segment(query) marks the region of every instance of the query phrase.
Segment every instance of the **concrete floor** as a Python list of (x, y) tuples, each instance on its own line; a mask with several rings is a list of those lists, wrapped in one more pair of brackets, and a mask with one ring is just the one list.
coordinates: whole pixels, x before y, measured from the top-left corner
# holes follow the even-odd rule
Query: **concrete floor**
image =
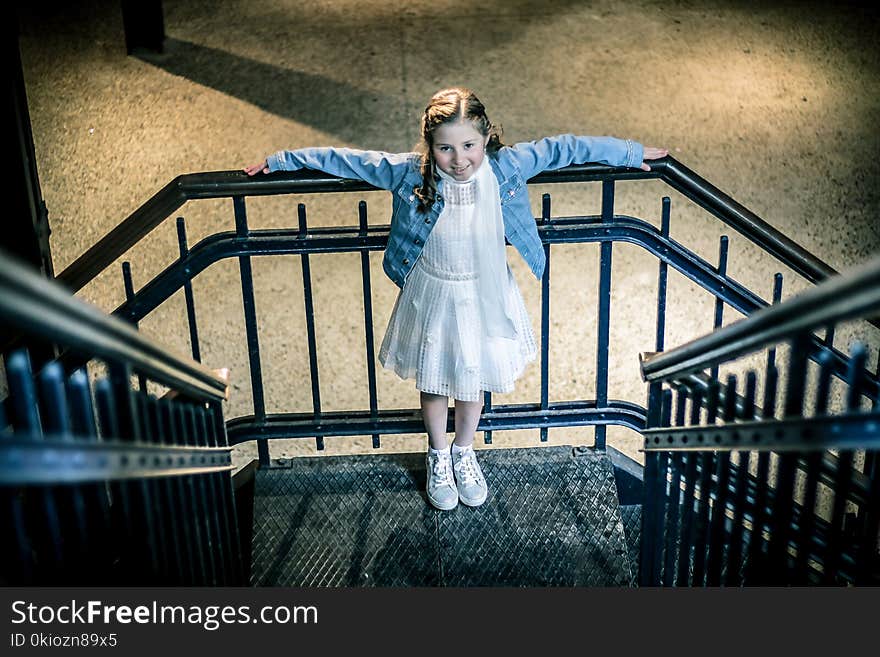
[[(21, 48), (40, 179), (49, 214), (55, 268), (57, 273), (177, 175), (190, 172), (238, 169), (277, 149), (329, 144), (395, 151), (412, 149), (422, 108), (435, 89), (459, 83), (475, 89), (510, 143), (562, 132), (628, 137), (669, 149), (673, 155), (832, 266), (843, 270), (880, 251), (880, 49), (878, 12), (850, 3), (675, 1), (577, 2), (572, 0), (396, 3), (380, 0), (163, 2), (168, 53), (150, 61), (126, 56), (118, 1), (92, 1), (58, 7), (39, 2), (20, 9)], [(359, 258), (340, 254), (312, 259), (324, 410), (367, 407)], [(550, 359), (551, 399), (594, 398), (597, 245), (554, 247)], [(311, 410), (299, 263), (293, 257), (254, 261), (268, 411)], [(610, 396), (645, 403), (636, 353), (653, 350), (654, 316), (657, 261), (634, 247), (620, 244), (614, 251)], [(205, 364), (233, 370), (229, 417), (252, 412), (237, 265), (224, 261), (195, 280)], [(716, 262), (721, 225), (658, 181), (619, 184), (617, 211), (659, 224), (660, 198), (669, 194), (673, 203), (672, 236), (710, 261)], [(369, 201), (372, 224), (388, 223), (388, 194), (255, 198), (248, 204), (253, 228), (294, 225), (296, 202), (307, 202), (311, 225), (353, 225), (359, 198)], [(711, 330), (713, 299), (677, 275), (671, 275), (667, 347)], [(736, 235), (731, 235), (729, 274), (768, 299), (774, 271), (787, 273), (786, 297), (808, 285)], [(177, 246), (171, 220), (128, 253), (138, 288), (173, 260)], [(181, 353), (189, 352), (181, 294), (175, 296), (142, 324), (142, 329)], [(202, 200), (183, 207), (191, 243), (233, 225), (230, 202)], [(600, 202), (596, 184), (533, 187), (536, 213), (542, 191), (553, 192), (555, 215), (596, 213)], [(110, 311), (124, 299), (118, 262), (78, 295)], [(376, 340), (380, 340), (397, 292), (374, 257), (373, 269)], [(379, 371), (379, 399), (381, 408), (418, 406), (413, 384)], [(513, 250), (510, 262), (538, 330), (541, 289)], [(497, 396), (495, 403), (537, 400), (540, 382), (538, 363), (531, 366), (513, 394)], [(609, 442), (638, 459), (639, 437), (624, 429), (609, 431)], [(369, 452), (368, 438), (327, 440), (327, 453)], [(423, 450), (424, 436), (386, 437), (382, 451)], [(313, 441), (274, 443), (272, 456), (314, 453)], [(536, 431), (495, 435), (498, 447), (537, 443)], [(551, 443), (591, 442), (591, 430), (551, 431)], [(837, 339), (840, 346), (857, 336), (878, 345), (878, 332), (853, 325)], [(239, 466), (256, 451), (247, 445), (235, 453)]]

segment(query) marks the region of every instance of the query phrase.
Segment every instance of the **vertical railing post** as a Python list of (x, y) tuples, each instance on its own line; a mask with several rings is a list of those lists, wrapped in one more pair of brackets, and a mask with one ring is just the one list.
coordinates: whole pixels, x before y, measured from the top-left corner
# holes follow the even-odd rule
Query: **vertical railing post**
[(880, 554), (877, 547), (878, 535), (880, 535), (880, 477), (874, 476), (870, 480), (863, 530), (856, 560), (857, 565), (856, 580), (856, 585), (877, 585), (880, 574)]
[[(550, 308), (550, 280), (551, 252), (549, 243), (545, 243), (543, 247), (545, 256), (545, 267), (542, 278), (541, 299), (542, 304), (541, 315), (541, 391), (540, 408), (545, 413), (549, 408), (549, 356)], [(541, 225), (548, 225), (550, 220), (551, 204), (551, 198), (549, 194), (544, 194), (542, 198), (542, 210)], [(540, 441), (545, 443), (548, 439), (548, 432), (546, 424), (540, 427)], [(545, 415), (543, 420), (546, 422), (549, 418)]]
[[(792, 582), (797, 585), (804, 585), (809, 583), (808, 565), (813, 546), (816, 515), (815, 510), (819, 477), (823, 458), (823, 450), (813, 449), (806, 454), (806, 471), (804, 485), (803, 502), (799, 519), (799, 530), (797, 540), (797, 550), (792, 575)], [(814, 416), (821, 417), (827, 414), (832, 374), (832, 359), (829, 351), (823, 351), (818, 354), (819, 366), (819, 374), (815, 393)]]
[[(227, 570), (226, 557), (226, 538), (223, 534), (223, 529), (220, 521), (217, 489), (214, 474), (202, 474), (197, 475), (204, 502), (202, 513), (205, 518), (205, 525), (207, 529), (209, 558), (212, 572), (212, 586), (218, 586), (222, 584), (224, 574)], [(198, 447), (208, 447), (208, 428), (205, 418), (205, 410), (204, 406), (191, 403), (186, 403), (187, 419), (192, 437), (192, 444)]]
[[(657, 313), (655, 351), (660, 352), (664, 351), (666, 309), (668, 274), (668, 266), (665, 260), (661, 257), (659, 261)], [(669, 197), (663, 197), (662, 202), (661, 227), (661, 236), (665, 239), (669, 239), (670, 223), (670, 214), (671, 202)]]
[[(313, 418), (316, 430), (320, 430), (322, 421), (319, 375), (317, 356), (316, 336), (313, 299), (311, 280), (309, 254), (303, 253), (301, 257), (305, 312), (309, 357), (313, 407)], [(300, 234), (303, 238), (307, 238), (307, 231), (306, 208), (301, 202), (298, 206), (298, 218)], [(323, 435), (319, 433), (316, 436), (316, 447), (319, 451), (324, 449), (324, 442)]]
[[(129, 511), (135, 514), (135, 535), (137, 539), (135, 550), (128, 556), (133, 560), (130, 564), (139, 579), (151, 576), (155, 579), (161, 576), (161, 570), (157, 540), (155, 514), (157, 510), (151, 483), (142, 479), (129, 482), (122, 482), (121, 486), (129, 491), (133, 505)], [(118, 436), (121, 440), (139, 443), (142, 439), (141, 425), (138, 410), (131, 384), (131, 367), (127, 364), (109, 364), (108, 369), (110, 382), (112, 387), (119, 432)]]
[[(25, 568), (33, 564), (33, 560), (41, 561), (48, 566), (42, 574), (50, 578), (62, 574), (65, 566), (61, 520), (53, 489), (47, 486), (41, 486), (31, 495), (25, 495), (23, 505), (13, 501), (14, 516), (19, 515), (25, 527), (32, 533), (35, 544), (35, 555), (20, 555)], [(43, 436), (43, 424), (40, 417), (37, 394), (34, 384), (30, 359), (26, 351), (20, 350), (11, 354), (6, 362), (6, 375), (12, 403), (11, 409), (13, 432), (28, 440), (39, 441)]]
[[(61, 531), (65, 546), (66, 569), (73, 578), (77, 577), (86, 565), (88, 542), (85, 505), (81, 486), (73, 484), (59, 487), (57, 502), (60, 515)], [(38, 377), (41, 407), (45, 434), (66, 441), (73, 441), (70, 423), (70, 416), (63, 369), (59, 362), (51, 361), (43, 368)]]
[[(127, 302), (131, 302), (135, 295), (133, 283), (133, 279), (130, 261), (124, 261), (122, 264), (122, 269), (124, 288), (126, 300)], [(140, 372), (138, 375), (138, 383), (141, 390), (146, 391), (146, 379)], [(136, 328), (138, 327), (138, 322), (132, 320), (131, 324)]]
[[(171, 517), (170, 513), (174, 500), (167, 500), (164, 494), (166, 490), (164, 480), (151, 479), (147, 482), (153, 507), (156, 537), (156, 544), (160, 566), (161, 576), (160, 582), (174, 583), (171, 573), (179, 551), (172, 548), (172, 541), (176, 547), (177, 540), (173, 526), (170, 522)], [(152, 410), (155, 401), (147, 395), (146, 390), (140, 390), (133, 396), (137, 406), (140, 425), (141, 442), (155, 444), (159, 442), (158, 429), (158, 423)]]
[[(186, 277), (183, 287), (184, 291), (192, 355), (195, 361), (201, 362), (201, 358), (192, 284), (190, 277), (190, 270), (187, 265), (184, 270)], [(189, 253), (188, 247), (185, 221), (183, 217), (177, 217), (177, 226), (179, 253), (180, 261), (186, 263)]]
[[(659, 535), (661, 528), (657, 512), (659, 501), (655, 495), (661, 475), (659, 468), (659, 451), (646, 451), (643, 491), (643, 511), (641, 521), (641, 539), (639, 569), (639, 585), (644, 586), (653, 586), (659, 583), (659, 568), (655, 556), (655, 547), (662, 543)], [(647, 406), (647, 428), (655, 428), (661, 426), (662, 418), (663, 388), (660, 382), (649, 383)]]
[[(693, 452), (686, 455), (685, 484), (683, 499), (681, 526), (681, 540), (678, 565), (677, 585), (686, 585), (691, 583), (691, 572), (693, 556), (693, 547), (696, 541), (694, 517), (696, 502), (695, 496), (697, 473), (697, 462), (700, 456), (697, 452)], [(702, 404), (702, 393), (700, 388), (694, 388), (689, 423), (693, 427), (699, 424)]]
[[(709, 541), (710, 521), (710, 508), (712, 481), (712, 477), (716, 462), (715, 453), (707, 450), (700, 455), (699, 499), (696, 512), (695, 529), (696, 540), (694, 548), (694, 560), (692, 581), (696, 585), (702, 586), (706, 584), (706, 573), (707, 551)], [(712, 378), (709, 382), (707, 391), (706, 412), (706, 424), (711, 427), (716, 421), (720, 395), (720, 385), (717, 379)]]
[[(158, 507), (163, 511), (157, 514), (157, 527), (160, 535), (159, 544), (164, 564), (163, 569), (166, 580), (169, 585), (181, 585), (185, 580), (185, 573), (183, 565), (184, 549), (182, 542), (180, 512), (179, 505), (181, 500), (174, 498), (173, 483), (169, 477), (163, 477), (154, 484), (154, 498)], [(150, 443), (159, 445), (163, 442), (163, 426), (159, 409), (160, 401), (143, 394), (138, 396), (141, 407), (141, 415), (144, 427), (143, 434)]]
[[(720, 277), (726, 278), (728, 261), (729, 239), (727, 236), (721, 236), (719, 243), (719, 262), (717, 270)], [(724, 303), (720, 296), (715, 299), (713, 326), (713, 331), (721, 327), (723, 323)], [(710, 377), (717, 380), (719, 376), (719, 365), (712, 365)]]
[[(492, 395), (490, 391), (484, 391), (483, 398), (483, 415), (490, 414), (492, 411)], [(484, 432), (484, 444), (492, 444), (492, 430), (488, 427)]]
[[(220, 575), (220, 584), (226, 586), (238, 583), (236, 573), (235, 555), (237, 551), (236, 544), (238, 540), (237, 532), (234, 532), (229, 519), (235, 512), (234, 507), (230, 509), (228, 494), (226, 488), (231, 486), (230, 474), (226, 472), (218, 472), (207, 475), (212, 489), (212, 510), (215, 519), (219, 541), (218, 551), (220, 555), (219, 563)], [(204, 444), (214, 448), (221, 447), (215, 425), (214, 409), (201, 405), (197, 409), (197, 419), (200, 433), (204, 436)]]
[[(792, 535), (793, 505), (792, 505), (798, 456), (791, 452), (782, 452), (778, 457), (774, 505), (771, 520), (770, 542), (768, 546), (768, 568), (774, 584), (787, 584), (790, 573), (789, 564), (789, 541)], [(795, 337), (791, 343), (784, 408), (784, 417), (789, 418), (802, 417), (806, 378), (808, 353), (811, 347), (811, 333), (805, 333)]]
[[(747, 564), (745, 574), (745, 584), (751, 585), (764, 583), (767, 572), (767, 552), (764, 534), (768, 519), (767, 508), (769, 493), (770, 451), (762, 450), (758, 455), (755, 482), (754, 504), (752, 510), (752, 527), (749, 537)], [(762, 419), (772, 420), (775, 416), (778, 375), (775, 365), (775, 353), (773, 358), (768, 358), (764, 380), (764, 395), (762, 405)]]
[[(373, 325), (371, 275), (370, 266), (370, 257), (368, 249), (362, 249), (360, 253), (362, 270), (362, 280), (367, 373), (368, 381), (370, 416), (370, 422), (376, 422), (378, 418), (377, 385), (376, 378), (375, 353)], [(359, 224), (359, 237), (367, 238), (368, 228), (367, 203), (362, 199), (358, 204)], [(380, 448), (380, 434), (372, 434), (372, 448)]]
[[(200, 514), (199, 503), (191, 475), (182, 475), (173, 477), (173, 493), (181, 506), (180, 518), (183, 540), (185, 547), (184, 556), (189, 585), (203, 585), (207, 579), (204, 560), (200, 551), (203, 543), (200, 525)], [(180, 417), (179, 408), (176, 402), (166, 399), (160, 401), (160, 416), (163, 427), (166, 444), (182, 445), (186, 442)]]
[[(676, 584), (678, 556), (678, 550), (680, 546), (680, 535), (679, 531), (681, 510), (681, 480), (683, 472), (683, 457), (681, 451), (674, 451), (670, 457), (671, 475), (670, 479), (667, 514), (665, 525), (665, 535), (666, 539), (663, 586), (672, 586)], [(675, 417), (674, 424), (679, 427), (684, 426), (685, 422), (688, 393), (686, 388), (682, 387), (677, 390)]]
[[(741, 573), (744, 533), (745, 511), (749, 479), (749, 472), (751, 453), (746, 448), (737, 452), (739, 457), (734, 470), (736, 479), (735, 484), (734, 504), (732, 525), (727, 563), (727, 571), (725, 579), (725, 586), (739, 586), (742, 581)], [(753, 371), (749, 371), (746, 376), (746, 385), (744, 398), (739, 418), (746, 422), (753, 420), (755, 416), (755, 404), (757, 384), (757, 377)]]
[[(600, 248), (599, 311), (597, 333), (597, 366), (596, 391), (597, 409), (607, 408), (608, 398), (608, 381), (610, 326), (611, 283), (612, 267), (612, 250), (613, 242), (609, 240), (602, 240)], [(602, 184), (602, 196), (601, 219), (603, 224), (613, 223), (614, 213), (614, 180), (605, 180)], [(600, 423), (595, 426), (595, 447), (604, 451), (606, 439), (606, 424)]]
[[(105, 480), (85, 485), (83, 493), (88, 516), (87, 525), (89, 552), (89, 567), (85, 575), (86, 579), (96, 585), (106, 585), (110, 583), (110, 570), (113, 559), (114, 538), (112, 533), (108, 487)], [(91, 391), (87, 374), (84, 370), (80, 369), (73, 372), (68, 378), (67, 385), (70, 404), (72, 433), (79, 439), (90, 442), (98, 442), (98, 437)]]
[[(232, 550), (233, 570), (231, 574), (233, 578), (233, 584), (240, 585), (245, 585), (248, 577), (243, 560), (242, 549), (240, 542), (242, 536), (239, 527), (233, 486), (231, 476), (224, 474), (222, 491), (227, 515), (227, 523), (232, 536)], [(220, 447), (228, 447), (229, 445), (222, 409), (222, 404), (218, 401), (210, 403), (210, 419), (209, 423), (210, 431), (213, 435), (215, 444)]]
[[(670, 492), (668, 480), (669, 472), (669, 452), (661, 450), (659, 454), (658, 465), (658, 476), (654, 482), (654, 488), (651, 494), (656, 498), (655, 515), (656, 526), (659, 530), (653, 548), (652, 560), (654, 564), (654, 575), (656, 585), (660, 585), (665, 579), (664, 564), (664, 552), (666, 548), (668, 527), (667, 529), (665, 521)], [(672, 390), (663, 390), (660, 414), (660, 427), (669, 427), (672, 423)]]
[[(248, 350), (255, 420), (259, 425), (266, 421), (266, 414), (261, 364), (253, 278), (250, 255), (241, 255), (239, 260), (243, 305)], [(244, 196), (234, 196), (233, 200), (236, 228), (236, 236), (245, 247), (249, 233)], [(270, 456), (267, 440), (259, 440), (257, 444), (260, 465), (264, 467), (269, 465)]]
[[(720, 586), (723, 566), (725, 562), (725, 544), (727, 503), (729, 495), (730, 459), (730, 451), (720, 451), (716, 456), (716, 478), (715, 497), (711, 513), (709, 541), (707, 560), (706, 579), (707, 586)], [(735, 420), (737, 396), (737, 378), (733, 375), (728, 375), (724, 391), (724, 397), (723, 418), (726, 425)]]
[[(772, 298), (772, 302), (775, 306), (781, 299), (783, 284), (783, 275), (777, 272), (774, 276), (774, 282)], [(777, 347), (773, 346), (768, 349), (767, 358), (767, 368), (775, 366), (776, 348)]]
[[(869, 583), (874, 568), (880, 559), (880, 553), (877, 548), (878, 526), (878, 518), (880, 518), (880, 499), (876, 496), (880, 487), (880, 468), (877, 463), (880, 459), (880, 450), (876, 449), (865, 449), (863, 472), (870, 482), (872, 487), (867, 506), (860, 515), (860, 534), (863, 542), (859, 548), (859, 569), (857, 575), (857, 584)], [(871, 399), (871, 410), (875, 412), (880, 410), (880, 390)], [(877, 365), (875, 371), (875, 377), (880, 379), (880, 350), (878, 350)]]
[[(837, 573), (846, 542), (844, 521), (847, 505), (847, 498), (852, 485), (853, 465), (853, 451), (851, 447), (839, 450), (837, 458), (837, 470), (834, 480), (834, 500), (823, 577), (824, 584), (839, 584)], [(848, 385), (846, 399), (846, 410), (850, 413), (856, 412), (860, 409), (861, 395), (861, 381), (868, 356), (864, 345), (856, 344), (851, 351), (846, 376), (846, 381)]]

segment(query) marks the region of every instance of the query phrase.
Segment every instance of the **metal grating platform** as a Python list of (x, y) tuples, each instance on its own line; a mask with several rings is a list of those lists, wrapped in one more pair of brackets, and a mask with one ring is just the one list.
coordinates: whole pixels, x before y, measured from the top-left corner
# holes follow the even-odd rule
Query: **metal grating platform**
[(585, 448), (549, 447), (543, 448), (478, 450), (490, 492), (487, 502), (477, 509), (461, 505), (449, 512), (436, 511), (426, 502), (424, 454), (410, 454), (296, 458), (281, 466), (258, 471), (255, 486), (252, 583), (258, 586), (626, 586), (633, 581), (611, 464), (604, 455)]

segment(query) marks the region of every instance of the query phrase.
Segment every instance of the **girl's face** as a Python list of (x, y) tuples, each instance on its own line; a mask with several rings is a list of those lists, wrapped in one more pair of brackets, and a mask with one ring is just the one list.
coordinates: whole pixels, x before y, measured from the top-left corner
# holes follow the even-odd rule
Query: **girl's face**
[(464, 120), (441, 125), (434, 130), (432, 152), (435, 161), (440, 170), (457, 180), (465, 180), (472, 176), (477, 169), (481, 165), (485, 155), (485, 148), (490, 138), (479, 133), (470, 121)]

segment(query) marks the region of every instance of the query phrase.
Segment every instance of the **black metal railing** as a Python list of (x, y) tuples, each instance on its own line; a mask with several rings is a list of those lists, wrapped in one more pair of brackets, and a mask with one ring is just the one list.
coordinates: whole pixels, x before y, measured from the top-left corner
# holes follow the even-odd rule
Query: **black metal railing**
[[(268, 439), (314, 436), (319, 450), (328, 435), (371, 435), (377, 448), (382, 434), (422, 432), (418, 409), (380, 410), (377, 401), (369, 253), (385, 249), (389, 226), (368, 226), (366, 202), (359, 202), (357, 227), (308, 227), (305, 205), (299, 204), (295, 229), (252, 230), (248, 226), (246, 196), (364, 191), (375, 189), (363, 182), (341, 179), (308, 170), (250, 178), (238, 171), (179, 176), (62, 273), (58, 279), (77, 290), (188, 200), (231, 197), (236, 231), (216, 233), (189, 248), (183, 218), (178, 218), (179, 258), (135, 293), (129, 268), (125, 270), (127, 301), (114, 312), (130, 321), (139, 322), (179, 289), (184, 291), (193, 357), (200, 359), (199, 330), (190, 281), (212, 264), (227, 258), (238, 258), (254, 413), (230, 419), (226, 425), (231, 445), (257, 439), (261, 465), (269, 464)], [(529, 183), (601, 182), (601, 215), (560, 218), (551, 217), (550, 194), (544, 194), (538, 228), (547, 256), (547, 266), (541, 288), (541, 398), (530, 404), (495, 405), (487, 392), (480, 427), (488, 444), (494, 430), (538, 428), (543, 442), (550, 427), (595, 425), (597, 448), (605, 448), (605, 426), (615, 423), (640, 432), (645, 426), (646, 411), (640, 404), (609, 398), (610, 301), (613, 242), (636, 243), (659, 258), (662, 282), (657, 301), (656, 350), (662, 350), (665, 330), (666, 276), (670, 265), (716, 297), (715, 322), (720, 326), (726, 305), (746, 315), (768, 303), (726, 274), (727, 238), (722, 238), (718, 266), (709, 263), (669, 237), (671, 200), (663, 198), (660, 230), (642, 220), (614, 213), (616, 181), (660, 178), (813, 283), (836, 272), (671, 157), (652, 163), (652, 172), (592, 165), (575, 166), (538, 175)], [(370, 399), (368, 410), (327, 411), (321, 404), (320, 370), (317, 357), (310, 255), (350, 252), (361, 254), (365, 355)], [(558, 244), (600, 242), (599, 302), (597, 327), (596, 398), (591, 400), (549, 399), (549, 295), (552, 246)], [(275, 255), (298, 255), (301, 259), (306, 328), (313, 411), (298, 413), (266, 413), (260, 336), (250, 259)], [(846, 362), (845, 355), (835, 351), (837, 364)], [(777, 294), (781, 294), (781, 278), (777, 276)]]
[[(57, 279), (73, 291), (79, 290), (190, 200), (271, 195), (369, 191), (377, 189), (361, 181), (340, 178), (309, 170), (290, 173), (279, 173), (251, 178), (238, 171), (208, 172), (178, 176), (66, 268)], [(591, 164), (576, 165), (541, 173), (527, 182), (533, 184), (625, 180), (660, 179), (777, 258), (781, 262), (814, 283), (837, 272), (696, 173), (672, 157), (652, 162), (650, 172)]]
[[(377, 406), (370, 253), (385, 249), (389, 226), (369, 226), (365, 201), (358, 203), (358, 226), (309, 228), (304, 204), (298, 205), (295, 229), (252, 230), (248, 225), (246, 196), (372, 190), (369, 185), (306, 171), (250, 178), (239, 172), (183, 176), (175, 180), (58, 277), (77, 290), (190, 199), (230, 197), (235, 231), (213, 234), (189, 248), (183, 218), (177, 219), (179, 257), (151, 281), (135, 292), (130, 266), (122, 265), (127, 300), (114, 313), (134, 326), (177, 291), (183, 290), (194, 362), (173, 358), (123, 323), (100, 319), (53, 288), (13, 280), (14, 304), (3, 311), (20, 328), (69, 349), (58, 375), (57, 366), (42, 368), (34, 387), (24, 354), (6, 360), (18, 372), (6, 404), (10, 422), (0, 418), (12, 459), (5, 467), (8, 521), (40, 549), (15, 547), (15, 563), (31, 561), (9, 577), (20, 582), (19, 572), (49, 573), (55, 582), (65, 573), (95, 572), (96, 581), (150, 581), (177, 583), (242, 583), (244, 579), (228, 475), (229, 445), (257, 439), (261, 466), (269, 464), (269, 438), (315, 437), (319, 450), (326, 436), (371, 435), (377, 448), (382, 434), (422, 433), (422, 421), (416, 409), (384, 410)], [(836, 273), (672, 158), (655, 163), (653, 172), (586, 165), (541, 174), (530, 183), (601, 182), (601, 213), (596, 216), (552, 217), (550, 194), (544, 194), (538, 228), (548, 261), (541, 287), (541, 397), (533, 403), (496, 405), (487, 393), (480, 427), (489, 443), (495, 430), (538, 428), (544, 441), (549, 427), (595, 425), (597, 448), (605, 448), (605, 426), (615, 423), (642, 432), (648, 424), (648, 411), (636, 402), (608, 398), (613, 242), (634, 243), (657, 257), (659, 264), (655, 352), (664, 351), (668, 268), (672, 266), (715, 298), (714, 326), (720, 329), (727, 306), (749, 316), (770, 304), (727, 275), (728, 239), (722, 236), (717, 264), (711, 264), (670, 238), (671, 200), (662, 198), (660, 226), (614, 212), (615, 185), (618, 180), (661, 178), (810, 281), (817, 282)], [(360, 254), (369, 409), (329, 411), (322, 406), (310, 257), (319, 254), (348, 252)], [(550, 400), (549, 387), (551, 247), (568, 243), (600, 243), (600, 259), (595, 400)], [(305, 413), (267, 413), (263, 388), (260, 325), (254, 291), (251, 258), (292, 254), (300, 257), (313, 411)], [(202, 347), (191, 281), (211, 264), (227, 258), (238, 258), (254, 414), (223, 421), (219, 398), (223, 384), (200, 364)], [(768, 391), (762, 408), (753, 405), (758, 383), (749, 379), (744, 397), (717, 384), (719, 362), (689, 369), (678, 384), (692, 391), (697, 420), (704, 407), (727, 417), (761, 416), (772, 409)], [(695, 476), (692, 491), (728, 490), (735, 480), (734, 497), (758, 495), (757, 507), (771, 516), (776, 492), (765, 483), (773, 460), (760, 460), (756, 476), (737, 478), (734, 463), (682, 461), (677, 467)], [(73, 401), (78, 368), (88, 360), (105, 362), (109, 374), (75, 402), (56, 395), (53, 402), (90, 417), (84, 398), (102, 399), (94, 425), (81, 423), (57, 431), (40, 392), (45, 371), (66, 382), (60, 388)], [(858, 388), (876, 399), (877, 376), (866, 372), (861, 356), (848, 357), (833, 347), (833, 330), (822, 341), (811, 337), (804, 358), (818, 360), (828, 377), (860, 381)], [(60, 494), (47, 480), (65, 473), (65, 491), (98, 490), (95, 518), (53, 512), (54, 499), (76, 499), (85, 493)], [(671, 417), (671, 398), (651, 385), (652, 432)], [(92, 564), (90, 552), (65, 535), (112, 538), (102, 557)], [(89, 476), (68, 467), (49, 468), (51, 475), (38, 475), (64, 445), (69, 463), (89, 463)], [(832, 482), (841, 470), (833, 458), (825, 457), (819, 467), (819, 482)], [(833, 535), (829, 522), (818, 517), (810, 526), (822, 540)], [(156, 399), (147, 389), (156, 383), (180, 395), (177, 399)], [(863, 478), (848, 487), (856, 504), (865, 499)], [(645, 360), (646, 369), (668, 362), (666, 353)], [(35, 514), (25, 514), (24, 498), (45, 506)], [(728, 523), (720, 514), (711, 536), (722, 536)], [(782, 277), (776, 274), (772, 303), (781, 299)], [(702, 507), (690, 520), (674, 515), (681, 527), (704, 517)], [(178, 563), (169, 558), (179, 546), (190, 555)], [(25, 517), (45, 518), (45, 526), (22, 524)], [(651, 583), (657, 571), (665, 584), (669, 573), (651, 564)], [(73, 526), (55, 531), (61, 519), (77, 519)], [(652, 501), (646, 509), (654, 523), (657, 511)], [(29, 458), (42, 466), (17, 468)], [(767, 391), (773, 388), (777, 378), (767, 375)], [(675, 417), (687, 412), (684, 396)], [(40, 418), (40, 424), (27, 422), (28, 412)], [(756, 541), (738, 548), (746, 555)], [(30, 478), (12, 476), (18, 468)], [(840, 577), (856, 577), (844, 568)], [(41, 300), (31, 309), (30, 296)], [(201, 457), (226, 461), (198, 462)], [(707, 495), (706, 510), (715, 508)]]
[(175, 357), (125, 323), (71, 297), (67, 291), (27, 270), (4, 254), (0, 258), (0, 327), (25, 334), (29, 343), (56, 344), (66, 357), (41, 364), (34, 372), (28, 350), (21, 348), (3, 355), (8, 392), (0, 407), (0, 524), (6, 533), (0, 547), (0, 581), (7, 585), (242, 585), (245, 581), (230, 473), (232, 467), (221, 404), (225, 394), (225, 382), (198, 363)]
[[(824, 328), (827, 335), (845, 321), (873, 316), (880, 310), (880, 256), (846, 275), (834, 277), (802, 294), (671, 351), (643, 357), (642, 372), (649, 385), (648, 427), (644, 433), (646, 457), (640, 583), (651, 586), (806, 584), (877, 584), (880, 580), (880, 473), (876, 470), (880, 443), (880, 388), (877, 374), (866, 370), (867, 350), (857, 343), (845, 362), (813, 333)], [(764, 373), (746, 370), (744, 387), (733, 372), (720, 381), (718, 367), (769, 347)], [(832, 380), (843, 366), (841, 408), (834, 408)], [(790, 344), (787, 362), (777, 362), (776, 347)]]

